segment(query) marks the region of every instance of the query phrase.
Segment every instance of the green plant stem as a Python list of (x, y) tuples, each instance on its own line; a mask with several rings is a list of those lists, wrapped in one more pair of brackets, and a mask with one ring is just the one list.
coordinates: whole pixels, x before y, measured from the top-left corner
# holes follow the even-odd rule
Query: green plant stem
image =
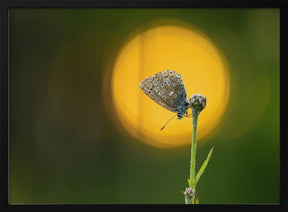
[(196, 203), (195, 202), (196, 190), (196, 177), (195, 179), (196, 173), (196, 155), (197, 143), (196, 139), (197, 133), (197, 125), (199, 112), (192, 108), (192, 116), (193, 118), (192, 123), (193, 127), (192, 136), (191, 153), (190, 168), (190, 178), (189, 185), (192, 190), (193, 190), (194, 194), (192, 200), (192, 204)]

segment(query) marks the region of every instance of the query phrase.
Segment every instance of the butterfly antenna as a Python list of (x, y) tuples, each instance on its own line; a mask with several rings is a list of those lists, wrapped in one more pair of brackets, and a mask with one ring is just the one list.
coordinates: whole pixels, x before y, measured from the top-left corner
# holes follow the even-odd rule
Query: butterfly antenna
[(176, 116), (177, 116), (177, 114), (173, 116), (164, 124), (164, 126), (159, 130), (163, 130), (166, 125), (167, 125), (170, 120)]

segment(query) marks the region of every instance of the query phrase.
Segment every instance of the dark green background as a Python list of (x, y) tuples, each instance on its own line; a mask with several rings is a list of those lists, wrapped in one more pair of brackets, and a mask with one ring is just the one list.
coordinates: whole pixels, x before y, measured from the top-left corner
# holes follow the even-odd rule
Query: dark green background
[(199, 146), (197, 156), (197, 170), (210, 149), (214, 145), (214, 152), (208, 166), (197, 187), (201, 204), (211, 204), (279, 203), (279, 80), (279, 10), (275, 9), (11, 9), (9, 13), (10, 25), (10, 104), (9, 203), (106, 203), (184, 203), (183, 191), (187, 185), (189, 171), (190, 149), (189, 145), (173, 149), (161, 149), (149, 146), (131, 137), (115, 127), (103, 103), (110, 95), (109, 90), (103, 92), (103, 74), (112, 70), (114, 59), (123, 44), (140, 29), (149, 27), (154, 20), (165, 19), (175, 19), (195, 26), (208, 36), (225, 56), (228, 62), (231, 78), (230, 100), (226, 114), (217, 133), (204, 144)]

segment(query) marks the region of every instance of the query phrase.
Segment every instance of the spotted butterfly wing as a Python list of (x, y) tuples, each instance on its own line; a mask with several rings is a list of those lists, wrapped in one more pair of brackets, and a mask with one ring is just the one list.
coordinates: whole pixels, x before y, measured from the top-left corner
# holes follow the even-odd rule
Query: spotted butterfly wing
[(179, 119), (181, 119), (187, 110), (188, 106), (186, 99), (186, 91), (182, 80), (182, 76), (174, 71), (169, 70), (162, 73), (160, 72), (156, 74), (141, 81), (139, 86), (143, 91), (143, 92), (157, 103), (163, 107), (173, 112), (177, 113)]

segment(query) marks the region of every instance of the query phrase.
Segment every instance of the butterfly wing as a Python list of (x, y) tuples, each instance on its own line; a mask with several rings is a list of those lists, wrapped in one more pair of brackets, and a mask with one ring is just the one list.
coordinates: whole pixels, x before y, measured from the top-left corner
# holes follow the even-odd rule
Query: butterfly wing
[(152, 76), (145, 79), (141, 81), (139, 86), (142, 90), (144, 93), (161, 106), (171, 111), (176, 113), (178, 112), (177, 108), (172, 106), (165, 101), (166, 100), (165, 98), (167, 97), (163, 97), (161, 91), (159, 84), (160, 80), (156, 80), (159, 78), (156, 78), (159, 73), (157, 74)]
[(147, 96), (148, 96), (157, 103), (163, 107), (173, 112), (178, 113), (184, 110), (184, 106), (186, 111), (185, 102), (186, 104), (186, 91), (182, 79), (181, 75), (173, 71), (165, 71), (162, 73), (160, 72), (156, 74), (141, 81), (139, 86)]

